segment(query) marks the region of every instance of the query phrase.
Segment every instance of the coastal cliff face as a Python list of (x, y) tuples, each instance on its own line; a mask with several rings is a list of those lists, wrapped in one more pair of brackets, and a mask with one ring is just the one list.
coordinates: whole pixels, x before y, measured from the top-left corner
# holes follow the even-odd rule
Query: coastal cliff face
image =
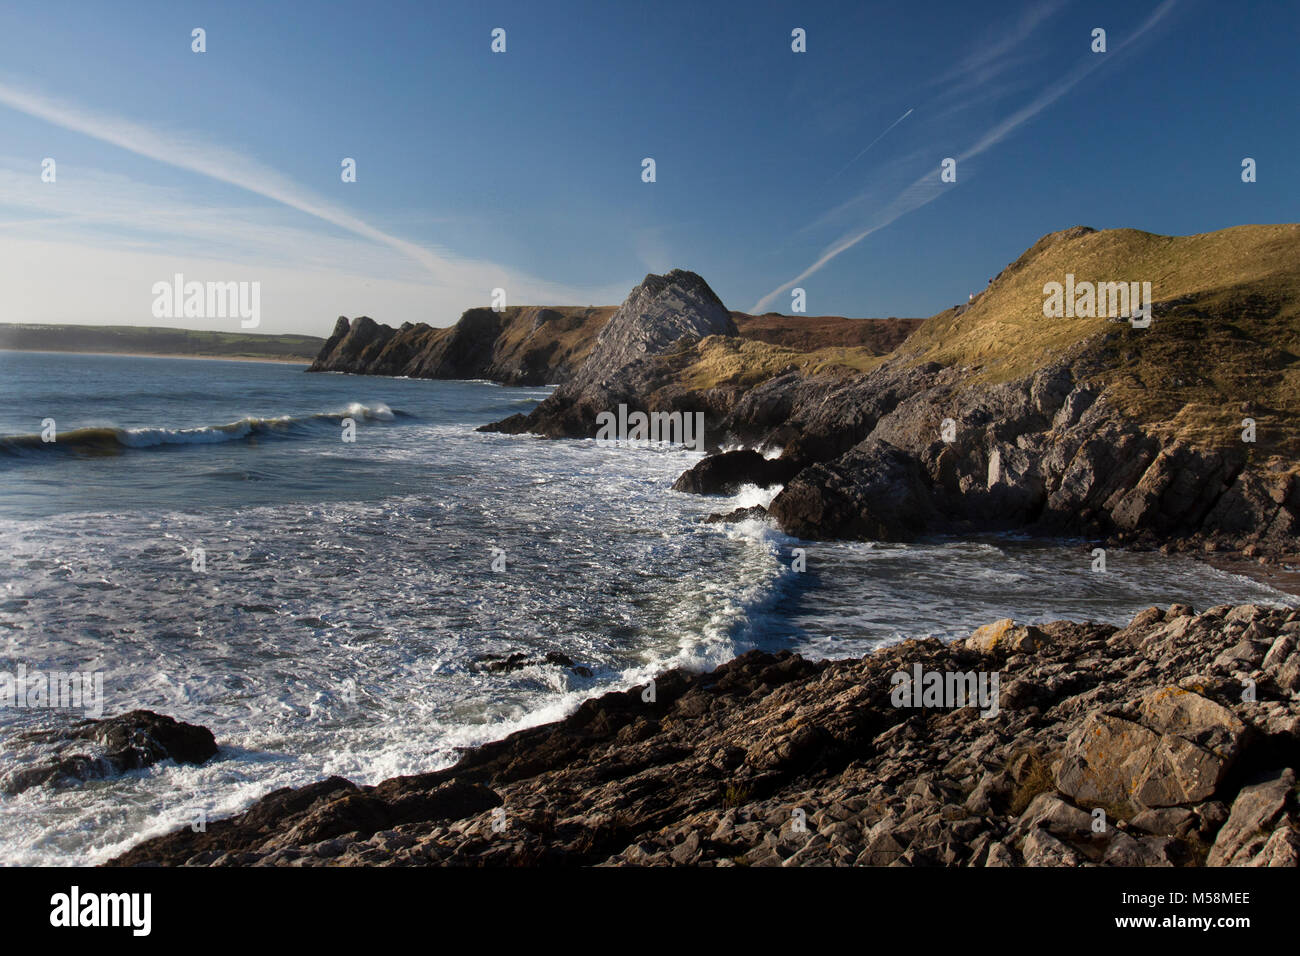
[[(634, 356), (612, 374), (607, 362), (582, 385), (561, 389), (527, 416), (513, 416), (485, 430), (577, 437), (595, 434), (595, 415), (620, 403), (648, 411), (703, 411), (709, 444), (778, 448), (794, 474), (769, 509), (785, 531), (806, 538), (910, 539), (922, 534), (1014, 529), (1084, 535), (1116, 543), (1212, 552), (1227, 551), (1274, 560), (1295, 558), (1300, 517), (1300, 225), (1243, 227), (1178, 239), (1129, 230), (1096, 231), (1082, 227), (1046, 236), (995, 279), (973, 304), (931, 317), (887, 355), (854, 348), (817, 356), (730, 335), (682, 339), (657, 354)], [(1107, 281), (1154, 277), (1151, 327), (1108, 316), (1045, 317), (1043, 286), (1068, 275)], [(707, 483), (688, 479), (678, 486), (708, 492)]]
[[(308, 370), (443, 379), (485, 379), (508, 385), (558, 384), (569, 381), (584, 366), (618, 307), (526, 307), (510, 307), (499, 313), (489, 309), (469, 309), (454, 326), (443, 328), (407, 323), (396, 329), (364, 316), (351, 320), (341, 316)], [(661, 351), (684, 336), (729, 335), (779, 346), (791, 354), (830, 350), (866, 349), (877, 355), (892, 350), (921, 323), (917, 319), (862, 320), (828, 316), (794, 318), (776, 314), (753, 316), (738, 311), (723, 315), (716, 297), (699, 276), (679, 271), (666, 277), (649, 277), (638, 292), (658, 316), (656, 322), (621, 321), (605, 339), (604, 356), (588, 370), (593, 377), (610, 374), (636, 358)]]
[[(1300, 610), (1220, 606), (1197, 615), (1187, 606), (1143, 610), (1127, 627), (1061, 622), (1029, 627), (1005, 620), (978, 629), (963, 643), (909, 640), (858, 660), (811, 662), (791, 653), (748, 653), (706, 675), (670, 671), (649, 685), (587, 701), (568, 718), (474, 749), (449, 769), (361, 787), (338, 777), (269, 794), (242, 815), (147, 840), (110, 865), (932, 865), (955, 866), (1194, 865), (1295, 866), (1300, 860), (1300, 821), (1294, 768), (1300, 752)], [(921, 696), (933, 673), (999, 681), (993, 695), (979, 700)]]
[[(1006, 270), (969, 310), (955, 310), (932, 319), (887, 362), (860, 380), (827, 386), (807, 381), (770, 382), (754, 390), (721, 422), (722, 431), (781, 446), (789, 456), (810, 464), (772, 502), (771, 513), (786, 531), (810, 537), (871, 537), (900, 541), (927, 531), (1021, 528), (1091, 536), (1117, 542), (1287, 558), (1295, 556), (1300, 525), (1300, 389), (1300, 362), (1294, 349), (1300, 332), (1300, 226), (1249, 227), (1179, 240), (1123, 231), (1073, 230), (1047, 237)], [(1060, 320), (1041, 315), (1043, 283), (1075, 272), (1104, 276), (1161, 275), (1149, 329), (1102, 317)]]
[(630, 294), (601, 331), (586, 361), (573, 378), (573, 391), (602, 383), (611, 376), (637, 361), (662, 353), (686, 337), (701, 338), (711, 335), (738, 336), (738, 330), (729, 312), (706, 282), (694, 272), (674, 270), (665, 275), (648, 275)]
[(653, 412), (703, 412), (716, 439), (721, 437), (716, 426), (749, 389), (786, 369), (823, 370), (837, 381), (892, 349), (921, 323), (914, 319), (863, 320), (818, 317), (756, 316), (728, 312), (704, 280), (693, 272), (675, 270), (663, 276), (650, 275), (630, 294), (606, 328), (587, 362), (577, 375), (529, 413), (516, 415), (480, 430), (513, 434), (532, 433), (552, 437), (593, 437), (598, 429), (597, 416), (624, 403), (631, 409)]
[[(676, 368), (670, 357), (688, 354), (691, 347), (702, 340), (739, 340), (739, 331), (731, 315), (705, 281), (693, 272), (675, 270), (663, 276), (649, 275), (629, 295), (606, 326), (582, 369), (527, 415), (518, 415), (481, 429), (515, 434), (533, 432), (552, 437), (589, 437), (596, 434), (598, 414), (624, 404), (632, 408), (660, 411), (697, 411), (686, 407), (695, 398), (692, 392), (673, 381)], [(670, 393), (648, 402), (646, 398), (662, 384), (670, 385)]]
[(467, 310), (455, 326), (443, 328), (407, 323), (396, 330), (364, 316), (351, 320), (339, 316), (333, 331), (309, 370), (445, 379), (486, 379), (517, 386), (551, 384), (567, 380), (584, 362), (614, 309), (605, 307), (510, 307), (498, 312), (485, 308)]

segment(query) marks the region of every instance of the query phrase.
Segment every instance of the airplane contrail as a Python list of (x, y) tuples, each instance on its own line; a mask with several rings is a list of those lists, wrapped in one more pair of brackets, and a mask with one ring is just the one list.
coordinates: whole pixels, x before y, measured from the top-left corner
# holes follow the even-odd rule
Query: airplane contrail
[(827, 183), (832, 182), (836, 179), (889, 132), (898, 125), (909, 115), (914, 111), (914, 107), (909, 109), (862, 150), (830, 179)]
[[(924, 174), (903, 191), (877, 218), (873, 224), (843, 237), (823, 251), (817, 260), (793, 279), (779, 286), (759, 299), (748, 311), (753, 314), (761, 314), (781, 294), (818, 271), (828, 263), (873, 233), (938, 197), (942, 192), (937, 186), (937, 174), (933, 170)], [(1101, 61), (1095, 58), (1084, 61), (1070, 73), (1055, 82), (1028, 104), (991, 129), (974, 145), (955, 157), (959, 162), (977, 156), (999, 143), (1015, 130), (1060, 99), (1095, 69)], [(1162, 20), (1177, 4), (1179, 0), (1163, 0), (1160, 6), (1114, 50), (1113, 55), (1136, 43)]]

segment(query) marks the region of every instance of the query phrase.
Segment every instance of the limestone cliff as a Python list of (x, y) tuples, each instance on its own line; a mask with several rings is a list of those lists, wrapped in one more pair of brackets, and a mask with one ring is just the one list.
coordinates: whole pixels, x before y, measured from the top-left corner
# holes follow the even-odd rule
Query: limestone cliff
[(364, 316), (351, 320), (341, 316), (310, 370), (446, 379), (488, 379), (511, 385), (556, 384), (567, 380), (582, 365), (613, 309), (609, 307), (546, 307), (527, 306), (507, 308), (498, 312), (483, 307), (466, 311), (456, 325), (445, 328), (406, 323), (396, 330)]
[[(1123, 543), (1287, 560), (1300, 556), (1300, 225), (1242, 226), (1187, 238), (1079, 227), (1046, 236), (1005, 269), (973, 303), (945, 311), (923, 322), (893, 349), (825, 348), (811, 354), (768, 342), (730, 335), (685, 336), (655, 354), (623, 349), (621, 369), (594, 368), (526, 416), (513, 416), (487, 429), (573, 437), (594, 435), (595, 415), (620, 403), (649, 411), (704, 412), (707, 444), (778, 448), (793, 475), (769, 509), (784, 531), (803, 537), (906, 540), (922, 534), (1019, 529)], [(1152, 323), (1144, 328), (1108, 314), (1044, 315), (1045, 288), (1068, 278), (1097, 283), (1150, 282)]]

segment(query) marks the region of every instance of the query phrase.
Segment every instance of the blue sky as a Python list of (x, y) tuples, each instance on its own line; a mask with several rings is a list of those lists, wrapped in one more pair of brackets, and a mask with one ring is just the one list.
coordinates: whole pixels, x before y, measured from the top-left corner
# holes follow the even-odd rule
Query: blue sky
[[(154, 320), (150, 286), (180, 270), (188, 279), (262, 282), (262, 330), (327, 334), (337, 314), (447, 325), (502, 286), (510, 304), (617, 304), (645, 273), (679, 267), (700, 271), (731, 309), (790, 312), (792, 285), (806, 289), (810, 314), (926, 316), (963, 300), (1043, 234), (1078, 224), (1188, 235), (1244, 223), (1300, 220), (1299, 3), (1196, 0), (1011, 3), (469, 3), (57, 2), (0, 7), (0, 321), (105, 322), (237, 329), (237, 320)], [(938, 181), (943, 158), (957, 158), (957, 183)], [(1257, 160), (1258, 182), (1241, 183), (1241, 159)], [(356, 158), (357, 183), (340, 181), (342, 158)], [(807, 30), (807, 53), (791, 52), (791, 29)], [(1107, 30), (1107, 53), (1090, 51), (1094, 27)], [(40, 182), (43, 158), (56, 159), (57, 182)], [(206, 29), (207, 52), (191, 52), (192, 28)], [(657, 182), (641, 182), (642, 158), (655, 158)], [(494, 27), (506, 29), (506, 53), (489, 50)]]

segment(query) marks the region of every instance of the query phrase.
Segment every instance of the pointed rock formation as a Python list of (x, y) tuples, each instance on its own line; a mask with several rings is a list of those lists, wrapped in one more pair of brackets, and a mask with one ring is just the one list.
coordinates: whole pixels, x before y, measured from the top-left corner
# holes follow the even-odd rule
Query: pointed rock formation
[(643, 411), (696, 411), (691, 407), (644, 408), (649, 360), (711, 335), (734, 337), (740, 335), (731, 314), (703, 278), (692, 272), (676, 269), (664, 275), (647, 275), (616, 311), (598, 337), (586, 361), (573, 378), (527, 415), (517, 415), (480, 429), (511, 434), (534, 433), (550, 437), (592, 437), (597, 431), (596, 415), (613, 410), (621, 403)]
[(694, 272), (675, 269), (664, 275), (649, 274), (630, 294), (601, 332), (586, 362), (575, 377), (574, 384), (579, 387), (601, 383), (639, 359), (665, 352), (685, 336), (701, 338), (711, 335), (735, 336), (739, 334), (731, 315), (704, 279)]

